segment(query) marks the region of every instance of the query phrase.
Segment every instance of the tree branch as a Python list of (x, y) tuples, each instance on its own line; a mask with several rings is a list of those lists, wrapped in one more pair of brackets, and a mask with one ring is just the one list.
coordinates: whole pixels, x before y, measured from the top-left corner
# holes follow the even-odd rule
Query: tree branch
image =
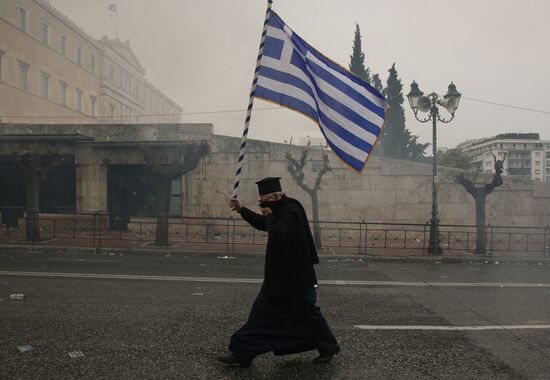
[(329, 165), (329, 160), (328, 155), (325, 150), (323, 153), (323, 167), (317, 176), (313, 190), (313, 191), (317, 191), (321, 188), (320, 183), (321, 185), (322, 178), (325, 174), (331, 170), (331, 169)]
[(307, 150), (302, 151), (302, 156), (299, 162), (290, 155), (290, 153), (286, 153), (285, 156), (289, 164), (287, 168), (291, 175), (299, 186), (305, 191), (310, 194), (314, 191), (304, 183), (304, 178), (305, 176), (303, 172), (303, 168), (305, 165), (308, 152)]
[[(195, 169), (200, 159), (208, 153), (208, 144), (205, 140), (198, 143), (193, 141), (184, 144), (184, 146), (170, 149), (164, 148), (154, 148), (144, 144), (139, 145), (143, 154), (143, 158), (146, 164), (155, 172), (161, 176), (170, 179), (175, 178)], [(175, 159), (170, 160), (169, 152), (175, 155)]]
[(456, 182), (462, 185), (466, 190), (470, 194), (475, 197), (477, 193), (478, 189), (474, 184), (474, 182), (466, 178), (465, 177), (463, 173), (461, 173), (455, 177), (455, 182)]

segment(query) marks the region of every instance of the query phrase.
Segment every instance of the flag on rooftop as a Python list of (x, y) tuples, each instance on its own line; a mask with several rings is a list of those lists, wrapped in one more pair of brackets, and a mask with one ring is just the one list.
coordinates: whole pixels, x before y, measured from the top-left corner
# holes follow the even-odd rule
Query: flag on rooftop
[(254, 96), (276, 103), (304, 114), (318, 124), (330, 147), (344, 162), (357, 171), (361, 171), (368, 159), (383, 127), (385, 110), (389, 107), (383, 96), (377, 90), (317, 51), (290, 29), (275, 12), (271, 11), (269, 18), (263, 51), (257, 71), (258, 76)]

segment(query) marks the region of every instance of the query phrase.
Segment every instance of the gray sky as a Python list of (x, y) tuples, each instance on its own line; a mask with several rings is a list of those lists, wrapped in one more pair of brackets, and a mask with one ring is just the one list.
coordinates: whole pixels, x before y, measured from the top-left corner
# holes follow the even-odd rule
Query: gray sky
[[(463, 96), (536, 109), (550, 111), (550, 53), (548, 46), (550, 39), (550, 0), (513, 1), (509, 0), (391, 0), (383, 1), (361, 0), (275, 0), (273, 8), (295, 32), (326, 55), (347, 67), (356, 23), (360, 24), (367, 65), (386, 80), (388, 69), (394, 61), (407, 94), (412, 80), (416, 80), (425, 93), (435, 91), (443, 95), (452, 79)], [(146, 69), (148, 80), (175, 100), (187, 112), (246, 109), (265, 11), (265, 0), (50, 0), (50, 2), (93, 36), (98, 38), (105, 34), (115, 37), (115, 20), (109, 17), (108, 5), (117, 1), (118, 6), (120, 39), (129, 40), (138, 58)], [(539, 132), (542, 139), (550, 139), (550, 115), (504, 108), (463, 99), (453, 122), (440, 128), (438, 132), (438, 146), (452, 147), (465, 139), (489, 136), (506, 132)], [(321, 136), (317, 126), (305, 117), (285, 109), (253, 112), (249, 137), (277, 141), (304, 136)], [(213, 122), (217, 134), (241, 136), (245, 112), (182, 117), (182, 122)], [(406, 104), (407, 127), (424, 142), (431, 142), (431, 126), (417, 122)], [(255, 100), (255, 108), (273, 107), (271, 103)]]

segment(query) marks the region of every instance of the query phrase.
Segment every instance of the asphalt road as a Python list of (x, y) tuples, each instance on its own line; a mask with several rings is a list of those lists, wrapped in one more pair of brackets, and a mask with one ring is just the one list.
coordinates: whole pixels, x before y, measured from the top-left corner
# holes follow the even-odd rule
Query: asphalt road
[[(22, 254), (0, 253), (0, 378), (123, 378), (276, 379), (433, 378), (456, 379), (484, 378), (489, 379), (550, 379), (550, 327), (550, 299), (550, 266), (541, 264), (411, 263), (372, 263), (359, 258), (323, 257), (317, 271), (319, 279), (318, 302), (342, 347), (342, 352), (328, 365), (313, 365), (314, 352), (281, 357), (267, 354), (257, 358), (250, 369), (226, 369), (213, 359), (225, 350), (230, 336), (245, 320), (258, 289), (263, 270), (262, 255), (197, 253), (171, 257), (114, 255)], [(433, 330), (434, 326), (473, 328), (457, 331)], [(26, 293), (25, 301), (9, 300), (10, 293)], [(35, 348), (22, 354), (16, 348), (27, 343)], [(67, 354), (72, 351), (82, 351), (85, 357), (73, 359)], [(28, 272), (50, 273), (50, 278)], [(412, 326), (432, 326), (401, 331)], [(539, 325), (540, 329), (517, 327)], [(96, 274), (87, 278), (80, 278), (84, 274)]]

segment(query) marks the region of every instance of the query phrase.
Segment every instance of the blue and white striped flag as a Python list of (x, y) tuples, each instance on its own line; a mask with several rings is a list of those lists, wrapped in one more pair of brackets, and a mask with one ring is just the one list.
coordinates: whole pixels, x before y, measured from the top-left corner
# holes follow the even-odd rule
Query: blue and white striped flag
[(343, 161), (357, 171), (361, 171), (368, 159), (369, 155), (379, 136), (384, 122), (385, 111), (388, 105), (383, 96), (375, 89), (315, 50), (289, 28), (276, 13), (272, 11), (269, 20), (265, 42), (259, 68), (257, 83), (254, 96), (276, 103), (302, 113), (318, 124), (330, 147)]

